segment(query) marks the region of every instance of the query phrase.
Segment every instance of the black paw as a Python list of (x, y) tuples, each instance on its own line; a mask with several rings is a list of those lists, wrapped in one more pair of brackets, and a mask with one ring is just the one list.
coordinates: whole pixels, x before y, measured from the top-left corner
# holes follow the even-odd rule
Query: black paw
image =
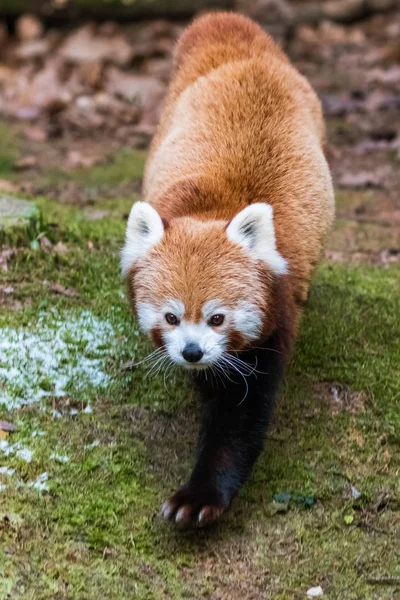
[(195, 526), (202, 527), (209, 525), (217, 521), (228, 508), (230, 503), (223, 493), (218, 491), (211, 484), (188, 483), (181, 488), (164, 503), (161, 510), (161, 514), (165, 520), (173, 522), (180, 528), (186, 528)]

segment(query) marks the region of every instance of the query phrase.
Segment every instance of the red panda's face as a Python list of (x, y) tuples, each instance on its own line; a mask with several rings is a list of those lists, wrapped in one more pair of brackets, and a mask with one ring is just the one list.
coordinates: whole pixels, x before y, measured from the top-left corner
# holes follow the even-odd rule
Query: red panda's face
[(128, 279), (141, 328), (160, 346), (164, 346), (172, 362), (188, 367), (206, 368), (229, 360), (229, 352), (241, 350), (259, 338), (268, 325), (268, 311), (273, 275), (286, 273), (286, 262), (276, 250), (271, 207), (266, 204), (253, 204), (242, 211), (228, 224), (222, 221), (203, 222), (189, 218), (179, 218), (166, 225), (155, 210), (148, 203), (134, 204), (128, 223), (126, 243), (122, 253), (122, 268)]

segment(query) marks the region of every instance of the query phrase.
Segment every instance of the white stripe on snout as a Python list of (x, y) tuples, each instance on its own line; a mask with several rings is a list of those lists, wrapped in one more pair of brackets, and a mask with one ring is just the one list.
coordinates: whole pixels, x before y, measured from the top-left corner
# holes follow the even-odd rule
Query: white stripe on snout
[(179, 326), (174, 329), (164, 333), (164, 337), (168, 351), (172, 359), (178, 363), (184, 364), (185, 362), (182, 356), (182, 352), (187, 344), (194, 343), (198, 344), (204, 355), (199, 364), (206, 363), (215, 361), (221, 354), (225, 350), (227, 338), (226, 334), (215, 331), (205, 323), (195, 324), (182, 320)]

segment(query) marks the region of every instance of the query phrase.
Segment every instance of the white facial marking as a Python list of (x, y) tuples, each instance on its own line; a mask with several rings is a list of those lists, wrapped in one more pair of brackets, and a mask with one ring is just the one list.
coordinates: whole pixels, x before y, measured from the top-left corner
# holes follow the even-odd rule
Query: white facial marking
[[(179, 299), (170, 299), (160, 307), (149, 303), (138, 303), (137, 310), (140, 326), (144, 332), (149, 333), (153, 328), (158, 327), (162, 330), (166, 348), (171, 359), (177, 364), (183, 365), (189, 368), (204, 368), (216, 362), (227, 349), (229, 332), (233, 330), (239, 332), (248, 340), (254, 340), (260, 335), (262, 327), (262, 314), (256, 305), (249, 302), (242, 302), (234, 309), (230, 309), (224, 305), (222, 301), (217, 299), (206, 302), (203, 307), (202, 312), (203, 317), (200, 323), (193, 323), (184, 319), (185, 307)], [(182, 353), (186, 345), (192, 343), (196, 343), (204, 353), (202, 358), (197, 363), (188, 363), (184, 358)], [(222, 314), (226, 318), (220, 327), (213, 327), (208, 324), (209, 319), (216, 314)], [(175, 326), (169, 326), (164, 316), (168, 313), (172, 313), (177, 317), (179, 324)]]
[(121, 269), (124, 276), (128, 273), (133, 264), (141, 257), (145, 255), (153, 246), (160, 242), (164, 234), (164, 226), (161, 218), (156, 210), (149, 204), (145, 202), (136, 202), (132, 207), (128, 221), (127, 227), (125, 244), (121, 252)]
[(145, 333), (149, 333), (155, 326), (164, 327), (165, 315), (168, 313), (173, 313), (180, 321), (184, 314), (184, 304), (179, 300), (175, 299), (171, 299), (164, 304), (161, 308), (149, 303), (143, 302), (137, 304), (137, 313), (140, 327)]
[(221, 300), (216, 299), (212, 300), (206, 302), (203, 307), (202, 312), (203, 318), (207, 321), (215, 314), (221, 314), (225, 316), (227, 313), (227, 309), (223, 305)]
[(254, 340), (258, 338), (261, 332), (262, 324), (262, 314), (257, 306), (249, 302), (242, 302), (237, 309), (234, 310), (234, 316), (235, 330), (239, 331), (243, 335), (250, 340)]
[(287, 273), (287, 262), (280, 254), (276, 248), (276, 242), (272, 206), (266, 203), (254, 203), (244, 209), (235, 216), (227, 228), (227, 237), (234, 243), (241, 245), (249, 254), (252, 258), (264, 261), (275, 274), (283, 274)]
[(180, 321), (183, 318), (185, 310), (184, 304), (179, 300), (177, 299), (171, 299), (164, 304), (162, 308), (163, 315), (165, 316), (165, 314), (170, 313), (174, 314)]
[(192, 342), (197, 343), (204, 354), (201, 360), (190, 366), (201, 367), (206, 366), (216, 361), (226, 349), (227, 336), (223, 333), (219, 333), (204, 322), (197, 324), (182, 320), (180, 325), (171, 330), (163, 333), (169, 355), (175, 363), (188, 366), (188, 364), (181, 354), (187, 344)]
[(137, 303), (137, 309), (138, 319), (140, 327), (145, 333), (149, 333), (153, 329), (157, 323), (159, 319), (159, 311), (152, 304), (148, 303)]

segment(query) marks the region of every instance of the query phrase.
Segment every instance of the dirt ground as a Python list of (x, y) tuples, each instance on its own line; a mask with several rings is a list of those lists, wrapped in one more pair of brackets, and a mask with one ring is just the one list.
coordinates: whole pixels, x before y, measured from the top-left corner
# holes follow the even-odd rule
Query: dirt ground
[(346, 600), (400, 598), (399, 376), (400, 252), (400, 13), (391, 11), (347, 26), (325, 21), (315, 26), (303, 25), (282, 34), (279, 40), (298, 69), (309, 78), (322, 100), (328, 129), (327, 154), (336, 189), (337, 219), (313, 287), (296, 351), (287, 375), (268, 446), (253, 475), (222, 524), (208, 532), (179, 534), (159, 521), (158, 506), (189, 472), (196, 436), (196, 414), (190, 392), (180, 376), (148, 378), (146, 368), (127, 369), (127, 362), (144, 357), (150, 350), (129, 314), (124, 287), (118, 275), (118, 254), (130, 205), (140, 196), (140, 182), (148, 145), (154, 131), (171, 69), (173, 45), (184, 24), (164, 21), (122, 26), (109, 23), (54, 30), (28, 19), (9, 34), (0, 26), (0, 192), (34, 200), (44, 216), (40, 231), (24, 248), (13, 247), (12, 240), (0, 253), (0, 598), (131, 598), (304, 599), (308, 590), (321, 587), (324, 598)]

